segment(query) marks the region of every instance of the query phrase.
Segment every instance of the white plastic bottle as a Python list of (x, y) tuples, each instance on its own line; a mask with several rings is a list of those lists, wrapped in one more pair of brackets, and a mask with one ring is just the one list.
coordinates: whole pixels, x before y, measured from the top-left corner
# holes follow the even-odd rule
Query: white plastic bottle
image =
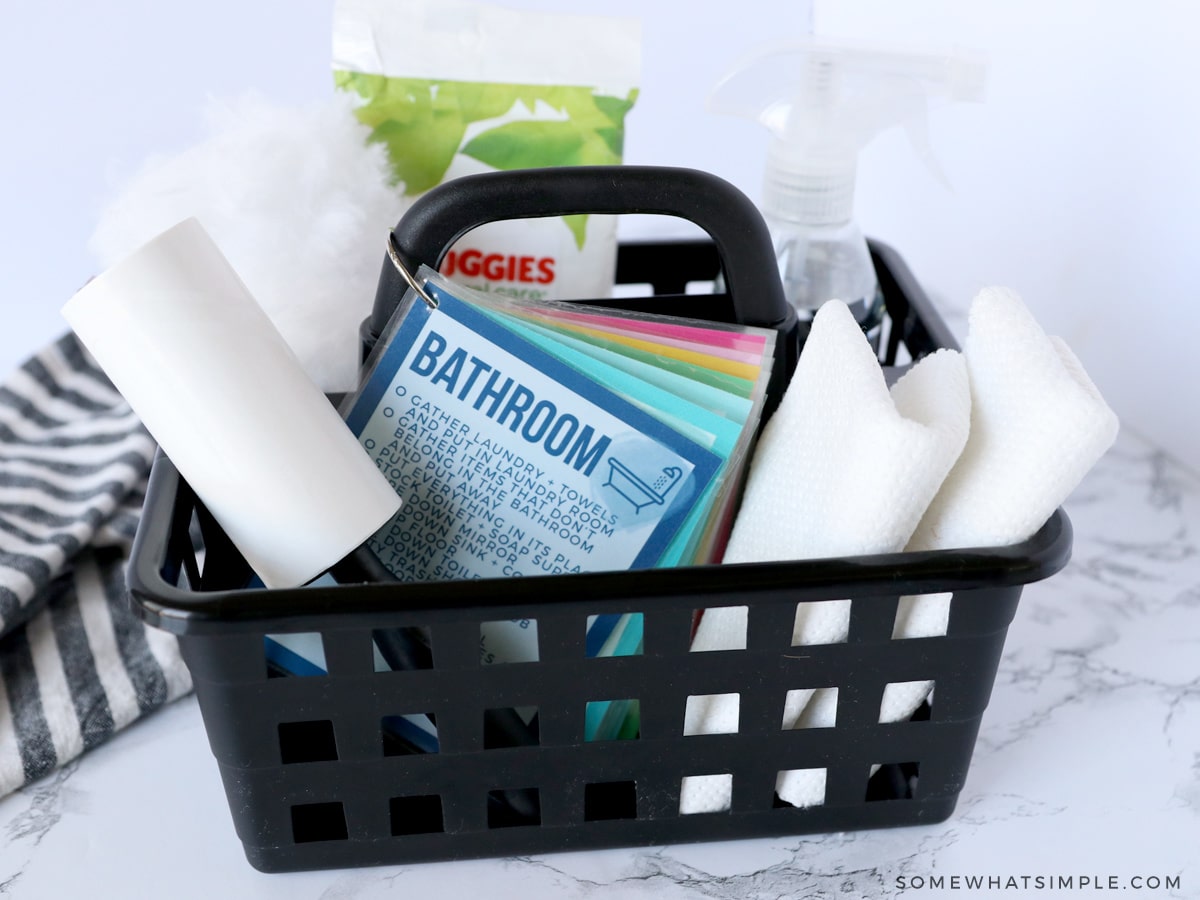
[(848, 304), (871, 342), (877, 347), (883, 312), (883, 301), (866, 241), (853, 216), (857, 160), (860, 149), (882, 130), (896, 124), (904, 125), (917, 151), (941, 181), (945, 181), (929, 151), (925, 122), (930, 98), (969, 100), (981, 98), (985, 66), (956, 54), (931, 54), (846, 44), (814, 38), (761, 50), (734, 67), (715, 87), (708, 101), (711, 110), (753, 118), (768, 128), (773, 135), (765, 167), (761, 211), (772, 233), (786, 295), (802, 319), (810, 319), (825, 301), (836, 298)]

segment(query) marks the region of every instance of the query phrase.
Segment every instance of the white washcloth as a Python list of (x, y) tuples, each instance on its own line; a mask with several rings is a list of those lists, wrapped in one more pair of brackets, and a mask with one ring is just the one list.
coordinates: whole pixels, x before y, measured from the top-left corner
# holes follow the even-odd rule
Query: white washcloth
[[(942, 350), (922, 360), (888, 392), (880, 364), (845, 303), (832, 300), (819, 310), (787, 391), (777, 411), (764, 428), (749, 471), (745, 493), (724, 559), (728, 563), (772, 561), (892, 552), (903, 548), (966, 441), (970, 415), (966, 369), (960, 354)], [(803, 606), (798, 614), (792, 644), (830, 643), (846, 640), (849, 605), (835, 601)], [(744, 648), (746, 619), (744, 607), (709, 609), (702, 617), (691, 649), (699, 651)], [(685, 734), (723, 733), (737, 730), (737, 695), (718, 695), (688, 705)], [(782, 727), (793, 727), (812, 690), (823, 685), (799, 685), (791, 692)], [(681, 813), (712, 809), (713, 797), (699, 797), (685, 785), (681, 793)]]
[[(1118, 421), (1068, 346), (1057, 337), (1048, 337), (1016, 293), (999, 287), (982, 290), (972, 303), (964, 348), (972, 398), (970, 437), (963, 452), (920, 523), (906, 549), (915, 550), (1002, 546), (1028, 539), (1048, 520), (1117, 437)], [(903, 597), (895, 637), (918, 637), (946, 633), (950, 594)], [(931, 682), (911, 682), (888, 692), (882, 704), (880, 722), (900, 721), (909, 717), (929, 692)]]
[(961, 355), (945, 350), (927, 357), (889, 391), (873, 350), (844, 302), (831, 301), (820, 308), (789, 386), (775, 414), (765, 426), (749, 472), (745, 492), (723, 561), (728, 563), (757, 562), (876, 553), (903, 548), (963, 446), (969, 426), (969, 388)]

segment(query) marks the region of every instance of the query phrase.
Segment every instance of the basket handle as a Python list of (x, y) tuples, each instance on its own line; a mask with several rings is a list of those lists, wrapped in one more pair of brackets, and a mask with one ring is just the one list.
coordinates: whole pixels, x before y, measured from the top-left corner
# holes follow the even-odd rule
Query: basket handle
[[(760, 213), (747, 196), (725, 180), (705, 172), (683, 168), (647, 166), (572, 166), (508, 171), (460, 177), (437, 186), (415, 201), (394, 229), (397, 254), (408, 269), (414, 272), (423, 262), (437, 269), (449, 248), (467, 231), (489, 222), (512, 219), (581, 214), (663, 214), (689, 220), (707, 232), (717, 246), (737, 323), (773, 328), (780, 331), (781, 360), (788, 372), (795, 361), (797, 334), (796, 316), (784, 296), (769, 233)], [(408, 287), (385, 254), (372, 314), (364, 324), (364, 341), (374, 344)]]

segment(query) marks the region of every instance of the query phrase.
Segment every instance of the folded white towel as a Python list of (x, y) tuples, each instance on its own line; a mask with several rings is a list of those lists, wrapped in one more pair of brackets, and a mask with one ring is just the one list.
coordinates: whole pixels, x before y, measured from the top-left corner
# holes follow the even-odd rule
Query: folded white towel
[[(773, 561), (891, 552), (902, 549), (966, 441), (970, 414), (966, 369), (960, 354), (943, 350), (921, 361), (889, 391), (877, 359), (845, 303), (830, 301), (819, 310), (786, 394), (762, 434), (749, 471), (745, 493), (724, 559), (726, 563)], [(792, 644), (835, 643), (847, 637), (849, 608), (843, 601), (805, 605), (798, 613)], [(693, 651), (743, 648), (746, 623), (744, 608), (722, 608), (705, 611), (691, 647)], [(719, 695), (690, 705), (685, 730), (689, 735), (737, 731), (737, 696)], [(781, 726), (792, 727), (816, 685), (796, 685)], [(681, 793), (681, 813), (713, 808), (711, 796), (701, 800), (685, 785)]]
[(749, 471), (745, 493), (724, 559), (729, 563), (770, 561), (882, 552), (903, 547), (963, 446), (969, 426), (969, 388), (961, 355), (945, 350), (924, 359), (889, 391), (877, 358), (844, 302), (830, 301), (819, 310), (789, 386), (775, 414), (765, 426)]
[[(1060, 339), (1047, 336), (1017, 294), (1001, 287), (983, 290), (972, 303), (964, 348), (972, 399), (970, 438), (962, 454), (926, 512), (906, 549), (915, 550), (1000, 546), (1026, 540), (1043, 525), (1115, 440), (1119, 422), (1070, 349)], [(904, 598), (895, 637), (915, 637), (944, 634), (948, 623), (949, 594)], [(928, 693), (931, 682), (914, 682), (889, 692), (882, 705), (880, 721), (900, 721), (910, 716)]]

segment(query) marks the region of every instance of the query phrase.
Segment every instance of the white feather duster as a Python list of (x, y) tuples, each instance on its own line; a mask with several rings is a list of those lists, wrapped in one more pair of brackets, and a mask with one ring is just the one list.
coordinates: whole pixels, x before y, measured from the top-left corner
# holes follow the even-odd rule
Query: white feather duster
[(179, 154), (151, 158), (122, 188), (102, 214), (88, 247), (104, 270), (159, 233), (190, 215), (199, 219), (282, 334), (315, 382), (326, 391), (344, 391), (356, 387), (359, 359), (358, 326), (370, 310), (390, 228), (396, 224), (406, 205), (400, 189), (393, 185), (383, 146), (367, 142), (369, 130), (354, 118), (351, 97), (340, 93), (304, 108), (282, 108), (252, 94), (228, 103), (211, 102), (206, 112), (210, 134), (201, 143)]

